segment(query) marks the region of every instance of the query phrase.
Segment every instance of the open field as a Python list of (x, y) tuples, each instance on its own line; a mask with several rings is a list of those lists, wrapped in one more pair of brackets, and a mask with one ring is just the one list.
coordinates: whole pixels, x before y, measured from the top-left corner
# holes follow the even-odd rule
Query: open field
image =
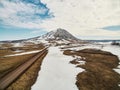
[(35, 55), (36, 54), (30, 54), (28, 55), (16, 56), (10, 57), (0, 58), (0, 78), (2, 78), (2, 76), (3, 76), (9, 72), (13, 70), (20, 65)]
[[(9, 46), (8, 48), (0, 50), (0, 78), (8, 72), (9, 72), (18, 66), (23, 63), (27, 60), (34, 56), (35, 54), (22, 55), (18, 56), (8, 57), (3, 57), (6, 55), (12, 54), (16, 54), (16, 52), (12, 51), (12, 48), (11, 50)], [(20, 50), (32, 51), (33, 50), (40, 50), (44, 48), (45, 47), (41, 44), (42, 45), (35, 45), (33, 46), (38, 48), (32, 48), (32, 46), (29, 46), (29, 45), (25, 47), (21, 47), (21, 49), (18, 47), (14, 47)], [(24, 48), (29, 48), (27, 50)], [(6, 45), (4, 46), (8, 46), (10, 45)]]
[(108, 52), (103, 51), (99, 50), (91, 49), (84, 49), (82, 50), (76, 51), (72, 50), (68, 50), (64, 51), (64, 53), (65, 55), (80, 56), (82, 61), (85, 61), (85, 64), (81, 65), (79, 65), (79, 60), (74, 60), (69, 63), (71, 63), (76, 65), (76, 67), (79, 67), (84, 69), (86, 70), (82, 72), (77, 75), (77, 79), (76, 84), (79, 89), (80, 90), (120, 90), (120, 87), (118, 85), (120, 82), (120, 75), (112, 69), (117, 67), (119, 63), (119, 61), (118, 57)]
[(38, 72), (41, 68), (42, 61), (44, 57), (46, 56), (47, 52), (44, 54), (44, 56), (40, 57), (31, 67), (26, 70), (28, 71), (24, 71), (26, 72), (20, 76), (16, 81), (9, 86), (6, 90), (31, 90), (31, 87), (35, 82), (37, 78), (38, 74)]
[(27, 44), (26, 44), (22, 46), (16, 46), (14, 47), (11, 43), (7, 43), (5, 44), (1, 44), (0, 49), (0, 57), (2, 57), (6, 55), (19, 53), (22, 52), (26, 52), (35, 50), (39, 50), (43, 48), (44, 47), (43, 44), (29, 44), (31, 45)]
[[(13, 54), (13, 55), (17, 53), (22, 53), (20, 52), (15, 52), (19, 50), (19, 51), (26, 52), (37, 50), (40, 50), (44, 48), (44, 46), (42, 44), (26, 45), (23, 47), (12, 47), (12, 45), (7, 44), (7, 45), (2, 46), (4, 47), (0, 47), (3, 49), (0, 49), (0, 78), (1, 78), (8, 73), (12, 71), (19, 66), (31, 58), (36, 54), (34, 53), (30, 54), (26, 54), (17, 56), (4, 57), (4, 56)], [(6, 89), (9, 90), (30, 90), (31, 87), (34, 83), (37, 77), (38, 72), (40, 68), (40, 66), (44, 57), (47, 53), (46, 51), (46, 54), (42, 57), (41, 57), (22, 75), (11, 85)]]

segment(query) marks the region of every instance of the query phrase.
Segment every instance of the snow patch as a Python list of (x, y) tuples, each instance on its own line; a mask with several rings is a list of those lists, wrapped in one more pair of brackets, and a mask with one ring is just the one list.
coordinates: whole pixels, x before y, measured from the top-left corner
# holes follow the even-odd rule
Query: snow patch
[(17, 50), (13, 52), (19, 53), (17, 52), (23, 52), (23, 50)]
[(22, 47), (25, 46), (21, 43), (13, 43), (13, 47)]
[(77, 65), (85, 65), (86, 62), (81, 60), (82, 61), (77, 61), (80, 63)]
[(84, 57), (82, 57), (80, 56), (75, 55), (73, 56), (76, 61), (80, 63), (76, 65), (85, 65), (86, 61), (82, 61), (86, 58)]
[(5, 57), (18, 56), (28, 54), (37, 53), (41, 51), (42, 50), (36, 50), (34, 51), (26, 52), (15, 54), (3, 56)]
[(113, 68), (114, 71), (120, 74), (120, 69), (115, 68), (114, 70)]
[[(72, 46), (71, 45), (68, 47), (72, 47), (68, 49), (72, 50), (76, 50), (74, 51), (85, 49), (89, 48), (98, 49), (102, 49), (103, 47), (103, 45), (99, 45), (89, 44), (82, 44), (84, 45), (80, 44), (79, 44), (77, 48), (77, 45), (75, 46), (76, 45)], [(69, 48), (64, 48), (66, 49), (62, 49), (65, 50)]]

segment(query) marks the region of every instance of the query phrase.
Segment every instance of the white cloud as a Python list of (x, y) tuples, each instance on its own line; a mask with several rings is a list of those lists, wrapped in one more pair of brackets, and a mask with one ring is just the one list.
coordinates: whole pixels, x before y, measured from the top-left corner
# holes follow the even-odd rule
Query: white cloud
[(110, 31), (102, 29), (100, 29), (100, 28), (108, 26), (116, 25), (120, 25), (120, 0), (42, 0), (43, 3), (47, 4), (47, 7), (51, 9), (49, 10), (54, 13), (55, 17), (55, 18), (48, 20), (44, 21), (44, 23), (42, 23), (41, 27), (46, 28), (46, 30), (52, 30), (57, 28), (60, 27), (70, 31), (72, 33), (76, 35), (89, 36), (104, 36), (109, 37), (120, 38), (120, 31)]
[[(41, 2), (47, 5), (47, 6), (54, 15), (55, 16), (54, 18), (42, 19), (36, 16), (34, 16), (35, 13), (39, 13), (44, 14), (46, 11), (46, 9), (42, 8), (38, 8), (31, 4), (26, 4), (19, 2), (20, 3), (9, 2), (6, 0), (1, 0), (0, 3), (4, 3), (2, 4), (6, 7), (2, 8), (0, 8), (0, 18), (4, 19), (3, 21), (7, 24), (14, 26), (26, 28), (32, 28), (37, 29), (37, 30), (41, 28), (48, 31), (53, 30), (54, 30), (57, 28), (63, 28), (75, 35), (80, 36), (106, 37), (117, 39), (118, 37), (120, 40), (120, 31), (110, 31), (102, 29), (104, 27), (109, 26), (120, 25), (120, 0), (41, 0)], [(21, 15), (18, 15), (18, 12), (24, 12), (19, 14)]]
[(10, 25), (18, 27), (31, 28), (40, 28), (39, 24), (43, 21), (42, 20), (39, 16), (36, 15), (35, 17), (36, 12), (38, 14), (45, 14), (47, 10), (48, 9), (42, 8), (44, 7), (39, 8), (39, 7), (33, 4), (27, 4), (20, 2), (12, 2), (5, 0), (1, 0), (0, 2), (3, 6), (4, 7), (0, 7), (0, 14), (1, 12), (0, 17), (0, 19), (2, 19), (4, 23)]

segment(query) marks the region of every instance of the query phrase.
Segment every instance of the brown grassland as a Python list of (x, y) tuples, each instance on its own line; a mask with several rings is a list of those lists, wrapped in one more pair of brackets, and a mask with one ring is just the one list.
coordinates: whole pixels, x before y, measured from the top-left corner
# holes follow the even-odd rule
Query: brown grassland
[(25, 62), (29, 59), (35, 55), (36, 54), (28, 54), (28, 55), (14, 56), (10, 57), (0, 58), (0, 78), (2, 78), (2, 76), (3, 76), (9, 72), (13, 70), (20, 65)]
[(21, 52), (15, 52), (19, 50), (19, 51), (24, 52), (36, 50), (39, 50), (43, 48), (44, 47), (43, 44), (35, 44), (25, 45), (22, 47), (13, 47), (13, 45), (12, 45), (8, 43), (9, 44), (2, 44), (0, 47), (0, 57), (2, 57), (6, 55), (19, 53)]
[(64, 53), (66, 55), (70, 55), (74, 56), (75, 55), (83, 57), (81, 58), (85, 57), (84, 58), (83, 60), (87, 62), (83, 65), (78, 65), (78, 62), (75, 60), (69, 62), (73, 64), (77, 64), (76, 68), (77, 67), (79, 67), (84, 69), (86, 70), (82, 72), (77, 75), (76, 80), (77, 78), (76, 84), (79, 90), (120, 90), (120, 87), (117, 85), (120, 84), (120, 74), (119, 74), (113, 70), (113, 68), (117, 68), (117, 67), (119, 63), (118, 57), (108, 52), (99, 50), (91, 49), (82, 49), (84, 50), (75, 51), (69, 50), (65, 50)]
[(31, 87), (35, 82), (37, 78), (38, 74), (38, 72), (41, 68), (40, 67), (42, 63), (44, 57), (46, 56), (47, 52), (46, 53), (43, 57), (40, 57), (30, 68), (29, 67), (27, 71), (25, 71), (25, 73), (20, 76), (16, 81), (9, 86), (6, 90), (31, 90)]
[[(31, 58), (35, 55), (35, 53), (33, 54), (29, 54), (17, 56), (3, 57), (6, 55), (19, 53), (21, 52), (14, 52), (17, 50), (21, 50), (25, 52), (28, 51), (39, 50), (44, 48), (45, 47), (41, 44), (34, 45), (36, 44), (28, 45), (26, 45), (22, 47), (12, 47), (11, 43), (10, 45), (8, 44), (6, 44), (0, 47), (3, 49), (0, 49), (0, 78), (2, 78), (2, 77), (16, 68), (20, 65), (22, 64)], [(23, 74), (9, 86), (6, 90), (30, 90), (32, 85), (34, 84), (36, 79), (38, 75), (38, 71), (40, 70), (40, 66), (42, 62), (43, 59), (47, 53), (46, 51), (46, 54), (42, 57), (41, 57), (29, 68), (28, 69), (28, 70), (23, 73), (25, 74)], [(3, 48), (4, 47), (6, 48)]]

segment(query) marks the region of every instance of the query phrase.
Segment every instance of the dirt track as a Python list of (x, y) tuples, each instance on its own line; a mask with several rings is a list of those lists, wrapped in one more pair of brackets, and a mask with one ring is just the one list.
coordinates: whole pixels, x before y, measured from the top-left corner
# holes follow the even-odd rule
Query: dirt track
[(36, 54), (36, 55), (26, 62), (18, 67), (14, 70), (3, 77), (0, 81), (0, 90), (4, 90), (6, 88), (14, 81), (22, 74), (35, 62), (38, 58), (44, 55), (47, 50), (47, 48), (44, 49), (40, 52)]

